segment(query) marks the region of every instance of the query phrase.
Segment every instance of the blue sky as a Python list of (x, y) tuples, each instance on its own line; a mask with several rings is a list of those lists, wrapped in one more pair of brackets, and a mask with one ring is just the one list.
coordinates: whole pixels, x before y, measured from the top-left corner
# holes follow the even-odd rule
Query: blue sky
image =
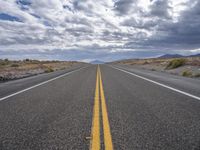
[(26, 58), (35, 59), (72, 60), (87, 61), (97, 60), (109, 61), (128, 58), (139, 58), (154, 57), (169, 53), (173, 54), (176, 53), (186, 55), (200, 53), (200, 0), (109, 0), (103, 0), (99, 1), (91, 0), (7, 0), (0, 0), (0, 58), (18, 59), (22, 59)]

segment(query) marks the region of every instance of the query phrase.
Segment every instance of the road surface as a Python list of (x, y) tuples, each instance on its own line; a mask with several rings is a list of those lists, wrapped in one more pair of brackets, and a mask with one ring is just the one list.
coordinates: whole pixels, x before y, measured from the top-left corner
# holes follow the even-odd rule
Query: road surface
[(89, 149), (94, 150), (103, 149), (110, 150), (114, 149), (117, 150), (200, 150), (200, 80), (181, 77), (151, 71), (139, 70), (127, 67), (106, 65), (89, 65), (87, 66), (82, 66), (57, 73), (52, 73), (4, 83), (0, 83), (0, 150), (80, 150)]

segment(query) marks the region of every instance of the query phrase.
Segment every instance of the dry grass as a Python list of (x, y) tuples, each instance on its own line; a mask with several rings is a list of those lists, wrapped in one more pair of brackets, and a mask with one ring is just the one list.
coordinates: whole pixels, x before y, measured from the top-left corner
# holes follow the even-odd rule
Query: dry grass
[[(183, 58), (159, 58), (141, 59), (134, 59), (124, 60), (113, 62), (113, 64), (129, 65), (135, 67), (137, 67), (149, 70), (156, 71), (169, 72), (167, 73), (175, 74), (183, 76), (192, 77), (200, 77), (200, 57), (185, 57)], [(183, 72), (186, 70), (187, 70), (187, 72)]]
[(191, 72), (187, 70), (182, 72), (182, 76), (188, 77), (192, 77), (193, 76), (192, 72)]
[(185, 65), (187, 60), (183, 58), (177, 58), (179, 59), (174, 59), (170, 61), (166, 67), (166, 69), (174, 69), (182, 66)]
[(146, 65), (150, 64), (163, 66), (166, 67), (170, 64), (171, 65), (175, 67), (179, 67), (180, 66), (185, 65), (200, 66), (200, 57), (186, 57), (184, 58), (175, 58), (163, 59), (157, 58), (141, 59), (132, 59), (124, 60), (113, 62), (114, 64), (118, 64), (135, 65)]
[(31, 60), (27, 59), (19, 61), (12, 61), (7, 59), (1, 60), (0, 58), (0, 81), (2, 80), (6, 80), (18, 78), (24, 77), (37, 74), (43, 73), (47, 73), (52, 72), (58, 70), (62, 70), (72, 66), (75, 64), (79, 63), (78, 62), (72, 61), (45, 61)]

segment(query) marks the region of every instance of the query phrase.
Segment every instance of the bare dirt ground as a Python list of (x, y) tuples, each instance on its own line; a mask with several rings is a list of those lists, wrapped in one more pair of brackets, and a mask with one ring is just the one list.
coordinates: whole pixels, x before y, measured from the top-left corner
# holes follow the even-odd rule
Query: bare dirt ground
[(185, 57), (183, 58), (160, 58), (142, 59), (132, 59), (124, 60), (113, 62), (115, 64), (127, 65), (131, 66), (145, 69), (155, 71), (159, 71), (168, 73), (182, 76), (191, 77), (200, 78), (200, 57)]
[(65, 68), (71, 67), (76, 64), (80, 63), (81, 62), (69, 61), (47, 61), (29, 60), (29, 59), (17, 61), (13, 61), (6, 59), (2, 60), (1, 58), (0, 61), (0, 81), (6, 81), (8, 80), (22, 78), (39, 74), (43, 73), (47, 73), (59, 70), (67, 69)]

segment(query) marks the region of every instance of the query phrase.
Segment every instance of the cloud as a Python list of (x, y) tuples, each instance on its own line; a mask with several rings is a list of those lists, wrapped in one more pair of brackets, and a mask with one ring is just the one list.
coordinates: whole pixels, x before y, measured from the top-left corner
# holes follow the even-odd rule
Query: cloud
[(114, 5), (114, 9), (117, 13), (119, 15), (125, 15), (129, 13), (131, 9), (132, 10), (137, 7), (133, 7), (137, 4), (137, 0), (118, 0), (120, 1), (116, 1)]
[(154, 45), (154, 47), (161, 45), (161, 44), (166, 47), (174, 49), (188, 49), (199, 48), (200, 46), (200, 8), (200, 2), (196, 0), (195, 5), (194, 5), (181, 13), (178, 21), (175, 22), (171, 21), (165, 21), (163, 22), (158, 26), (156, 32), (158, 33), (149, 38), (147, 43), (150, 45)]
[(41, 59), (64, 59), (89, 60), (100, 59), (108, 61), (110, 60), (134, 57), (147, 57), (156, 56), (165, 53), (175, 53), (186, 54), (194, 52), (198, 54), (200, 47), (200, 0), (176, 0), (178, 1), (168, 0), (105, 0), (100, 1), (86, 0), (82, 1), (76, 0), (15, 0), (0, 0), (0, 50), (1, 58), (12, 57), (10, 58), (31, 57)]
[(170, 5), (170, 1), (168, 0), (154, 0), (150, 6), (150, 10), (149, 15), (153, 17), (163, 18), (166, 19), (171, 19), (171, 17), (170, 13), (172, 13), (172, 9), (171, 11), (172, 7)]

